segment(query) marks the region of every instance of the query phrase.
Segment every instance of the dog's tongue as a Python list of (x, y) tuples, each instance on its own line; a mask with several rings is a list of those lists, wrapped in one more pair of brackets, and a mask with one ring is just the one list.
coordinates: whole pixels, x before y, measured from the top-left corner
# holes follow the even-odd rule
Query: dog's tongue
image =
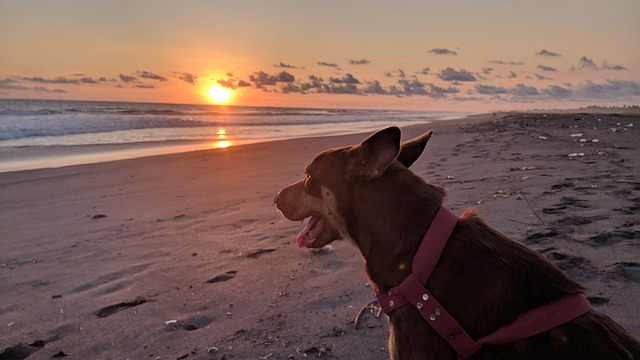
[(304, 228), (298, 235), (296, 240), (299, 248), (303, 248), (317, 238), (317, 236), (321, 233), (322, 229), (321, 222), (322, 224), (322, 218), (317, 216), (312, 216), (309, 220)]

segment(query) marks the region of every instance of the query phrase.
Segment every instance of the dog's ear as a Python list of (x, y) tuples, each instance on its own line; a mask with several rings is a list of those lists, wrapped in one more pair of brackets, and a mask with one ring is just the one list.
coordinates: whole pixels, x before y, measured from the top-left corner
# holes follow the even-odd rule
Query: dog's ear
[(354, 164), (353, 162), (355, 172), (366, 179), (372, 179), (381, 175), (386, 169), (396, 158), (400, 150), (400, 143), (401, 133), (399, 127), (389, 127), (389, 128), (376, 132), (353, 149), (355, 153)]
[(430, 129), (429, 131), (411, 140), (402, 143), (400, 152), (397, 159), (408, 168), (417, 160), (422, 153), (428, 141), (433, 133)]

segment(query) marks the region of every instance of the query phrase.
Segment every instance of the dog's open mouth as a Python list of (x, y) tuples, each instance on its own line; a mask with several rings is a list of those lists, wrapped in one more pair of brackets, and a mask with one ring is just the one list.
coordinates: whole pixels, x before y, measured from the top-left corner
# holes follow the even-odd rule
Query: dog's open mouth
[(322, 234), (324, 230), (326, 225), (326, 221), (323, 217), (314, 215), (310, 217), (306, 225), (301, 232), (297, 235), (297, 243), (300, 249), (301, 248), (305, 247), (309, 248), (313, 247), (314, 241)]

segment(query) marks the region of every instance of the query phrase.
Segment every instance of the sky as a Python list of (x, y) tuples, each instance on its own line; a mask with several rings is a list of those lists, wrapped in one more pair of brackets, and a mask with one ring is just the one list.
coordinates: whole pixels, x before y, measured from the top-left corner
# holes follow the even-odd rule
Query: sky
[(640, 0), (481, 0), (382, 0), (205, 0), (201, 1), (121, 0), (0, 0), (0, 99), (53, 99), (207, 104), (215, 102), (207, 93), (213, 85), (231, 90), (227, 105), (469, 111), (569, 108), (591, 105), (640, 105)]

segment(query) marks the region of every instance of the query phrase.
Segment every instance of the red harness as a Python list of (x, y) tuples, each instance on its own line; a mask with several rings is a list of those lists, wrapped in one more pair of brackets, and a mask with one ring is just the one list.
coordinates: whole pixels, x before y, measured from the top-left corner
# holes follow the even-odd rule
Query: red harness
[(412, 264), (412, 273), (401, 284), (386, 291), (376, 292), (377, 299), (384, 312), (388, 315), (393, 311), (409, 303), (419, 311), (422, 316), (456, 351), (460, 359), (466, 359), (478, 351), (483, 345), (494, 344), (504, 344), (529, 337), (546, 331), (570, 321), (593, 309), (583, 293), (572, 294), (519, 315), (513, 323), (502, 327), (493, 333), (474, 340), (470, 337), (453, 316), (449, 314), (446, 310), (425, 287), (428, 280), (433, 271), (446, 244), (458, 221), (458, 217), (445, 207), (440, 208), (425, 235)]

